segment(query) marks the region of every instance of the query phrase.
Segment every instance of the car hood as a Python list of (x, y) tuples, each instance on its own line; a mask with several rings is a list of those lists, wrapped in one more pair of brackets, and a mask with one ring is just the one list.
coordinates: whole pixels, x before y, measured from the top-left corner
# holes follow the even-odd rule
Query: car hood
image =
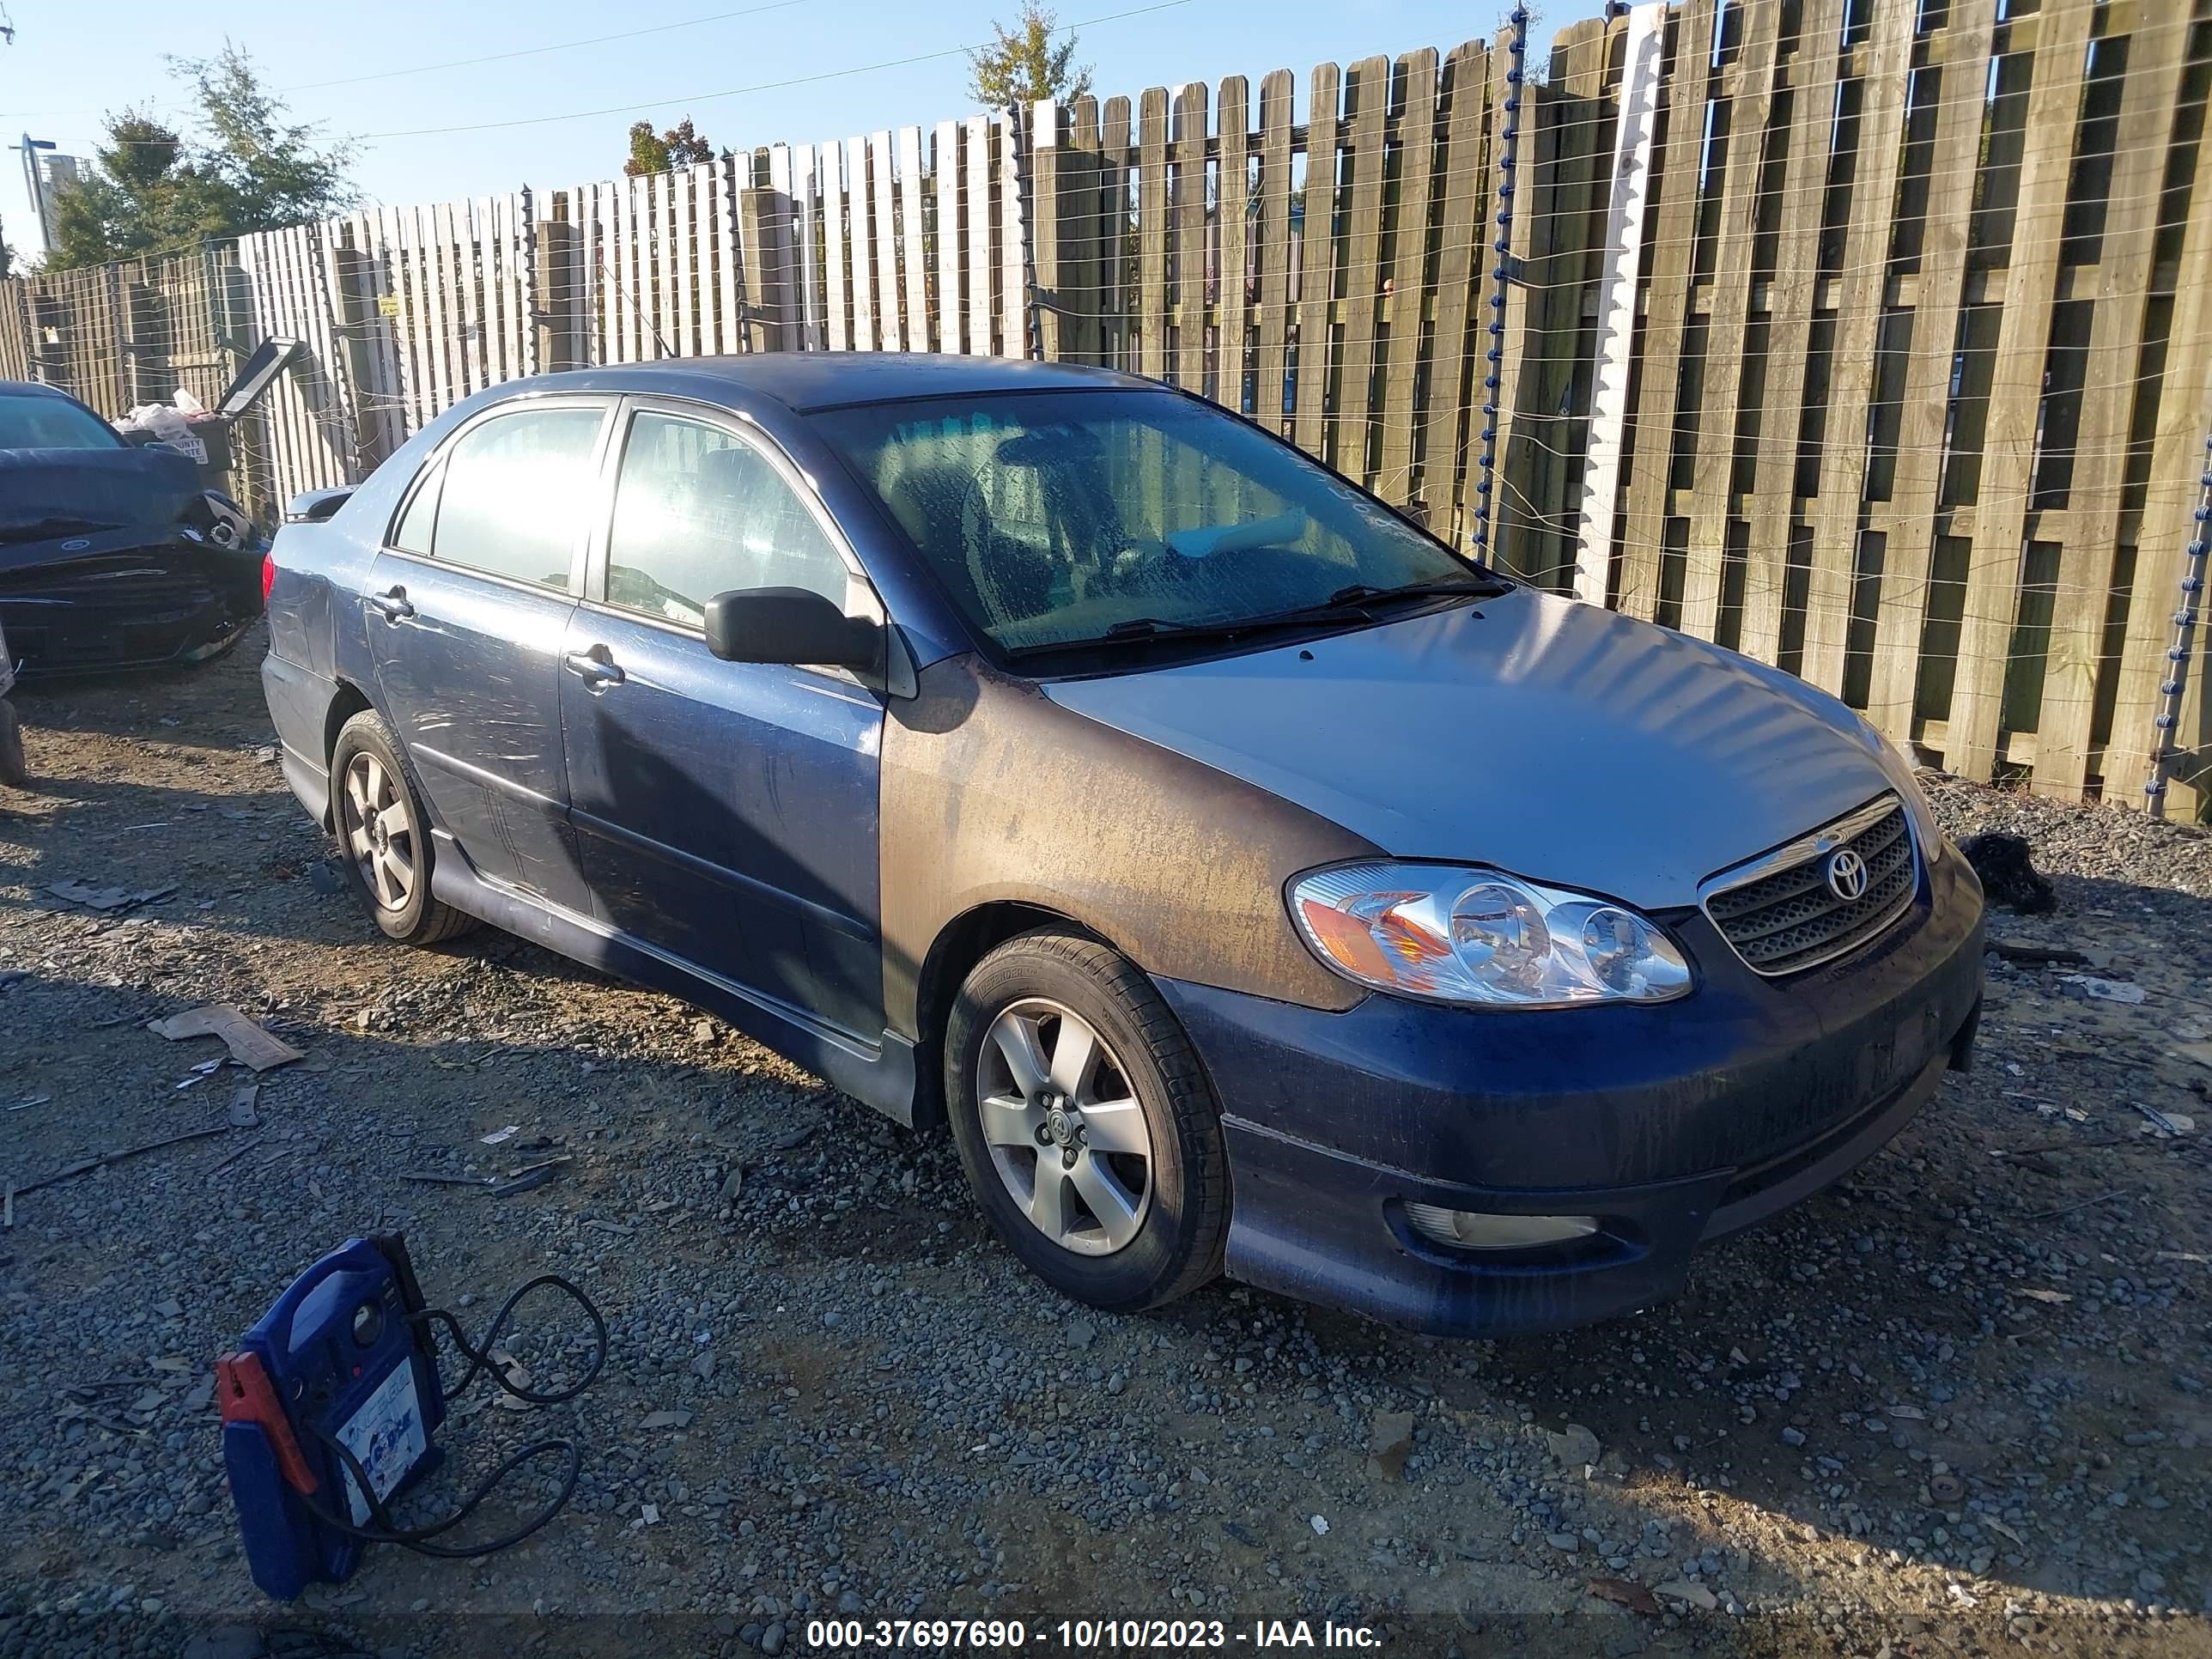
[[(120, 448), (113, 450), (46, 449), (0, 449), (0, 569), (16, 568), (76, 556), (84, 550), (61, 544), (90, 538), (104, 545), (118, 539), (143, 541), (171, 534), (202, 489), (194, 465), (179, 453), (156, 449)], [(42, 529), (48, 523), (77, 527)]]
[(1470, 860), (1656, 909), (1692, 903), (1704, 878), (1824, 823), (1891, 787), (1916, 802), (1909, 767), (1854, 712), (1790, 676), (1678, 633), (1588, 605), (1520, 588), (1494, 599), (1249, 654), (1120, 676), (1058, 682), (1044, 689), (1061, 706), (1221, 770), (1328, 817), (1400, 858)]

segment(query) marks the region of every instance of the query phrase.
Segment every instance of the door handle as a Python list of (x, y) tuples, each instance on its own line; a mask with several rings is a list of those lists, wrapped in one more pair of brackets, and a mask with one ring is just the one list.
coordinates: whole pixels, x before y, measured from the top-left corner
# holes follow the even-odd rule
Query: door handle
[(589, 687), (597, 690), (623, 684), (625, 678), (624, 672), (605, 656), (598, 653), (605, 647), (595, 647), (594, 651), (568, 653), (564, 655), (563, 665), (566, 671), (583, 679)]
[(415, 608), (406, 598), (404, 587), (396, 586), (383, 594), (370, 594), (366, 596), (366, 603), (374, 609), (389, 623), (395, 623), (416, 616)]

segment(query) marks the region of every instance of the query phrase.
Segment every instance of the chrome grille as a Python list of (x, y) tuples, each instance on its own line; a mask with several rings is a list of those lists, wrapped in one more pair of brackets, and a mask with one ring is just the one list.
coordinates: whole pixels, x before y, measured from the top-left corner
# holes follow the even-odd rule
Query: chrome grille
[[(1917, 859), (1910, 823), (1899, 799), (1888, 794), (1806, 837), (1711, 879), (1702, 890), (1705, 913), (1741, 957), (1759, 974), (1772, 976), (1790, 974), (1838, 957), (1880, 935), (1907, 908), (1917, 884)], [(1867, 883), (1856, 898), (1843, 897), (1829, 883), (1831, 862), (1839, 854), (1855, 854), (1863, 862)]]

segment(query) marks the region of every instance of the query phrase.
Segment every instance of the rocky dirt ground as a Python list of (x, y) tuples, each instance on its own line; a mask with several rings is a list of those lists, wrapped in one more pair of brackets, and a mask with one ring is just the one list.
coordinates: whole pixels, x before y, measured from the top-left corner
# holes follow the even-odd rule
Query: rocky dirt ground
[[(1951, 830), (2014, 830), (2058, 885), (2056, 915), (1993, 921), (1996, 936), (2080, 951), (2084, 963), (1991, 963), (1979, 1065), (1853, 1178), (1776, 1224), (1709, 1251), (1678, 1303), (1563, 1337), (1498, 1343), (1431, 1342), (1220, 1283), (1158, 1315), (1108, 1318), (1044, 1296), (988, 1237), (946, 1143), (900, 1131), (671, 999), (625, 988), (489, 930), (419, 954), (388, 945), (316, 870), (328, 852), (272, 765), (254, 641), (197, 673), (21, 695), (36, 788), (0, 794), (0, 1181), (25, 1187), (98, 1152), (223, 1128), (17, 1196), (0, 1249), (0, 1656), (809, 1652), (807, 1621), (831, 1614), (1018, 1619), (1055, 1644), (1059, 1620), (1143, 1614), (1227, 1620), (1231, 1649), (1263, 1619), (1368, 1626), (1395, 1651), (1735, 1654), (2212, 1653), (2212, 837), (2123, 814), (1943, 784), (1934, 793)], [(282, 1608), (257, 1596), (236, 1541), (210, 1396), (211, 1364), (307, 1262), (353, 1233), (404, 1227), (429, 1292), (478, 1327), (507, 1290), (541, 1270), (574, 1277), (605, 1309), (613, 1338), (607, 1369), (574, 1407), (465, 1415), (425, 1504), (449, 1500), (524, 1438), (565, 1433), (585, 1448), (576, 1501), (521, 1548), (467, 1565), (378, 1548), (348, 1584)], [(307, 1054), (261, 1078), (252, 1127), (224, 1128), (246, 1072), (199, 1073), (220, 1043), (164, 1041), (145, 1023), (206, 1002), (236, 1004)], [(572, 1376), (586, 1347), (573, 1318), (544, 1308), (506, 1342), (541, 1386)], [(550, 1184), (508, 1197), (410, 1176), (497, 1173), (565, 1154)], [(54, 891), (71, 882), (155, 896), (103, 910)], [(494, 1531), (543, 1494), (520, 1483), (477, 1518)]]

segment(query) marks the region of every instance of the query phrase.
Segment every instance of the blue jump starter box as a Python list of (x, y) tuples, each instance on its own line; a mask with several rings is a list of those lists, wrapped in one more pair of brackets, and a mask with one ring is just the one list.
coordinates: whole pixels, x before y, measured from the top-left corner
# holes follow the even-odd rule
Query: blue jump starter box
[(441, 1455), (433, 1440), (444, 1415), (434, 1344), (426, 1326), (413, 1318), (424, 1306), (402, 1237), (356, 1238), (313, 1265), (217, 1365), (225, 1461), (253, 1581), (271, 1597), (293, 1601), (313, 1582), (342, 1583), (356, 1569), (364, 1540), (331, 1522), (371, 1529), (373, 1502), (334, 1447), (343, 1444), (368, 1478), (378, 1506), (435, 1467)]

